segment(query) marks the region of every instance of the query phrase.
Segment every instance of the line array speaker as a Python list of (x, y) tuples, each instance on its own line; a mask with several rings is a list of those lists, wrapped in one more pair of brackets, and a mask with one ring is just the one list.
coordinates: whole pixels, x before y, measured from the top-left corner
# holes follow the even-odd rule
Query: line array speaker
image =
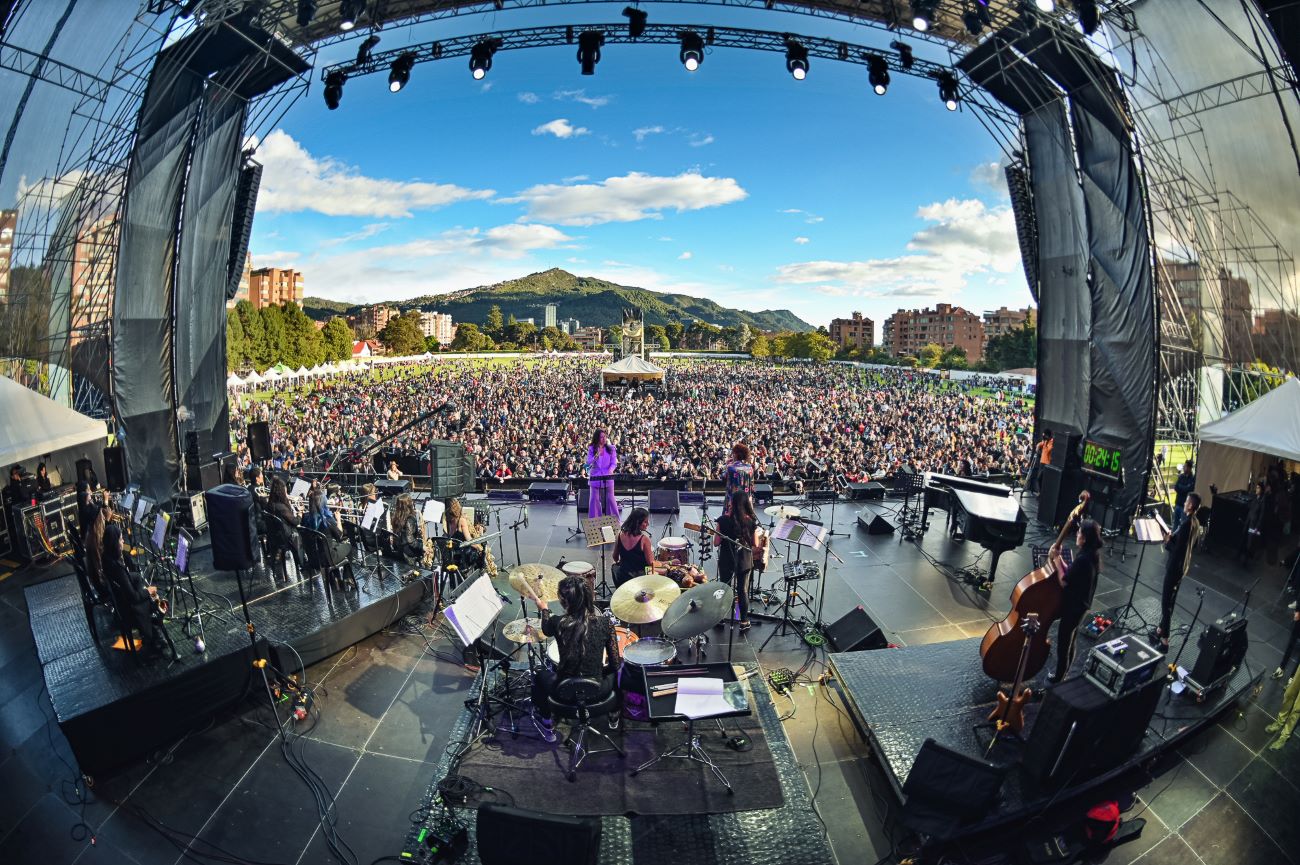
[(268, 421), (257, 421), (249, 424), (247, 430), (247, 441), (251, 459), (255, 462), (262, 462), (269, 461), (272, 455), (271, 448), (271, 440)]
[(125, 455), (121, 446), (112, 446), (103, 449), (103, 457), (106, 476), (106, 484), (109, 490), (115, 492), (121, 492), (125, 490), (129, 482), (126, 465)]

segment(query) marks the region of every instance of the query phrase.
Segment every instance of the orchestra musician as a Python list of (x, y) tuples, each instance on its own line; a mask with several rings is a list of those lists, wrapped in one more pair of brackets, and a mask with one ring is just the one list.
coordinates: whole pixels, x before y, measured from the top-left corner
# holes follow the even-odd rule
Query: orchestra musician
[(456, 562), (463, 569), (483, 566), (484, 557), (481, 545), (473, 545), (466, 543), (474, 538), (474, 529), (458, 498), (454, 498), (448, 503), (444, 516), (444, 522), (448, 537), (456, 541)]
[[(1091, 519), (1084, 518), (1079, 521), (1075, 539), (1076, 550), (1072, 563), (1059, 577), (1063, 589), (1059, 615), (1056, 644), (1057, 664), (1054, 672), (1048, 675), (1048, 682), (1053, 683), (1061, 681), (1069, 671), (1075, 656), (1077, 630), (1090, 607), (1096, 590), (1101, 563), (1102, 537), (1099, 523)], [(1059, 567), (1059, 547), (1053, 566)]]
[(43, 495), (52, 491), (53, 485), (51, 479), (48, 474), (47, 467), (45, 462), (39, 462), (36, 477), (38, 495)]
[(389, 480), (401, 480), (402, 474), (395, 461), (390, 461), (387, 470), (387, 476)]
[(730, 514), (736, 492), (743, 492), (752, 497), (754, 489), (754, 468), (750, 461), (750, 451), (747, 445), (738, 441), (732, 447), (730, 460), (723, 469), (722, 478), (725, 486), (724, 515)]
[(123, 555), (121, 528), (115, 524), (110, 524), (104, 529), (102, 555), (104, 577), (112, 584), (112, 588), (122, 607), (121, 613), (126, 620), (129, 629), (138, 629), (150, 651), (161, 652), (167, 645), (165, 635), (161, 633), (156, 588), (145, 584), (140, 575), (127, 567)]
[(303, 518), (300, 524), (305, 527), (319, 532), (325, 536), (325, 551), (331, 567), (340, 565), (348, 561), (352, 556), (354, 551), (352, 545), (344, 540), (344, 534), (337, 520), (330, 511), (326, 502), (324, 492), (318, 488), (308, 494), (308, 512)]
[[(559, 651), (559, 663), (555, 671), (543, 670), (535, 676), (532, 694), (533, 707), (542, 718), (543, 728), (549, 733), (553, 725), (548, 697), (559, 681), (577, 676), (601, 680), (602, 691), (592, 702), (603, 700), (615, 687), (615, 672), (621, 664), (621, 656), (613, 622), (597, 611), (591, 586), (585, 578), (568, 574), (560, 583), (558, 589), (559, 600), (564, 610), (563, 616), (554, 617), (529, 584), (529, 593), (539, 609), (543, 635), (556, 639)], [(610, 715), (611, 728), (617, 724), (617, 715)]]
[(390, 514), (390, 523), (392, 531), (397, 540), (398, 552), (407, 563), (414, 564), (421, 562), (424, 556), (423, 532), (412, 499), (408, 493), (397, 496)]
[(1167, 533), (1163, 547), (1167, 554), (1162, 590), (1162, 606), (1161, 621), (1153, 636), (1162, 651), (1168, 652), (1172, 615), (1175, 607), (1177, 594), (1182, 579), (1189, 569), (1194, 546), (1201, 533), (1201, 526), (1196, 514), (1202, 501), (1200, 495), (1193, 491), (1188, 494), (1184, 502), (1184, 519), (1171, 533)]
[(613, 477), (618, 461), (616, 449), (608, 440), (604, 429), (598, 429), (593, 434), (588, 451), (586, 465), (590, 478), (605, 478), (601, 480), (589, 480), (589, 518), (608, 515), (618, 518), (620, 514), (615, 495), (615, 485)]
[(656, 564), (648, 530), (650, 521), (648, 509), (637, 507), (632, 510), (622, 525), (613, 551), (614, 571), (614, 581), (616, 586), (621, 585), (629, 580), (647, 574), (647, 568), (653, 568)]
[[(758, 522), (753, 506), (752, 496), (742, 490), (732, 494), (729, 509), (717, 521), (718, 534), (714, 534), (713, 543), (719, 548), (718, 559), (718, 574), (721, 581), (733, 586), (738, 599), (740, 620), (739, 625), (742, 632), (750, 629), (749, 612), (749, 586), (756, 554), (766, 542), (766, 535), (758, 535)], [(733, 542), (743, 545), (738, 548)]]

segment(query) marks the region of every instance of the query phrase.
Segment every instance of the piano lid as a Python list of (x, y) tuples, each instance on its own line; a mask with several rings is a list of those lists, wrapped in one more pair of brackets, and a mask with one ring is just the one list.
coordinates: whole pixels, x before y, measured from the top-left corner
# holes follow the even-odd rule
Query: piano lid
[(997, 497), (1010, 497), (1013, 489), (1007, 485), (976, 480), (976, 479), (945, 475), (933, 472), (925, 472), (926, 485), (933, 485), (947, 487), (954, 490), (962, 489)]
[(1025, 520), (1018, 501), (1013, 497), (1005, 497), (958, 488), (952, 491), (962, 508), (971, 515), (984, 520), (1006, 523), (1014, 523)]

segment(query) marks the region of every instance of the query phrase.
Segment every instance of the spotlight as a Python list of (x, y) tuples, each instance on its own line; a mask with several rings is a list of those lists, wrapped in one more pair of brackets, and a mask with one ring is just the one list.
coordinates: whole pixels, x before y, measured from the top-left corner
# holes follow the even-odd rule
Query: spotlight
[(299, 27), (304, 28), (310, 24), (317, 10), (317, 4), (316, 0), (298, 0), (297, 7), (297, 15), (296, 20)]
[(984, 25), (976, 11), (968, 9), (963, 16), (963, 21), (966, 28), (972, 36), (979, 36), (983, 30)]
[(921, 32), (928, 31), (934, 17), (937, 0), (911, 0), (911, 9), (913, 16), (912, 24), (913, 28)]
[(396, 93), (403, 89), (409, 81), (411, 71), (415, 62), (415, 55), (411, 53), (405, 53), (394, 60), (390, 68), (389, 85), (390, 92)]
[(603, 32), (591, 30), (581, 33), (578, 38), (578, 45), (577, 58), (581, 66), (581, 75), (593, 75), (597, 64), (601, 58), (601, 47), (604, 41)]
[(890, 75), (887, 61), (879, 55), (868, 55), (867, 59), (869, 74), (869, 82), (877, 96), (886, 94), (890, 81)]
[(347, 79), (346, 72), (336, 70), (328, 74), (325, 81), (324, 99), (328, 109), (333, 110), (337, 109), (341, 100), (344, 85)]
[(960, 99), (960, 93), (958, 83), (955, 77), (949, 71), (938, 74), (937, 79), (940, 97), (949, 111), (956, 111)]
[(1050, 13), (1055, 11), (1055, 4), (1054, 0), (1035, 0), (1035, 5), (1038, 10), (1045, 13)]
[(493, 57), (502, 44), (500, 39), (484, 39), (475, 44), (471, 50), (469, 65), (473, 77), (477, 80), (484, 78), (487, 72), (491, 70)]
[(366, 0), (341, 0), (339, 7), (340, 20), (339, 25), (340, 29), (346, 32), (354, 29), (358, 20), (364, 12), (366, 7)]
[(704, 60), (704, 40), (696, 33), (692, 31), (679, 31), (681, 46), (679, 57), (681, 62), (688, 71), (693, 72), (697, 70)]
[(1085, 35), (1092, 35), (1100, 25), (1100, 17), (1098, 8), (1095, 0), (1074, 0), (1074, 5), (1081, 26)]
[(372, 33), (359, 47), (355, 61), (357, 65), (364, 65), (370, 61), (373, 48), (381, 41), (378, 35)]
[(793, 40), (786, 40), (786, 63), (787, 69), (796, 80), (804, 80), (809, 70), (808, 51), (806, 47)]
[(622, 15), (629, 19), (628, 29), (630, 38), (635, 39), (639, 38), (644, 33), (648, 18), (648, 13), (642, 10), (629, 6), (622, 11)]
[(904, 71), (909, 71), (912, 69), (914, 62), (913, 54), (911, 46), (905, 43), (894, 41), (889, 46), (898, 52), (900, 64)]

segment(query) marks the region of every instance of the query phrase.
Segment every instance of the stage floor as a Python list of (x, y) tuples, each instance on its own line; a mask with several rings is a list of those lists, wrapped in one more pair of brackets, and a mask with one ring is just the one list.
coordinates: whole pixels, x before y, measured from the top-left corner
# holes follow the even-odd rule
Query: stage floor
[[(139, 723), (158, 759), (138, 761), (112, 777), (101, 777), (85, 810), (61, 797), (58, 781), (73, 776), (71, 751), (53, 718), (28, 620), (25, 587), (65, 573), (51, 568), (21, 570), (0, 583), (0, 774), (9, 802), (0, 816), (0, 862), (176, 863), (181, 851), (144, 822), (145, 814), (246, 857), (268, 862), (329, 862), (309, 794), (283, 761), (266, 704), (247, 702), (181, 741), (153, 739), (148, 718)], [(450, 642), (410, 633), (407, 620), (307, 668), (308, 679), (321, 687), (321, 719), (304, 746), (310, 762), (338, 797), (339, 833), (355, 848), (362, 863), (397, 854), (460, 717), (472, 676), (453, 660)], [(1142, 839), (1115, 852), (1106, 862), (1185, 863), (1288, 862), (1300, 847), (1299, 742), (1273, 753), (1264, 730), (1281, 697), (1279, 683), (1265, 677), (1261, 689), (1157, 762), (1156, 779), (1140, 792), (1148, 825)], [(1006, 611), (1011, 585), (1029, 570), (1028, 546), (1002, 557), (997, 584), (987, 599), (940, 573), (934, 565), (967, 566), (984, 551), (943, 538), (941, 517), (919, 544), (866, 534), (855, 527), (857, 512), (892, 514), (896, 503), (840, 503), (835, 508), (833, 548), (842, 559), (814, 589), (829, 621), (862, 604), (895, 643), (911, 647), (975, 638)], [(814, 686), (777, 701), (791, 749), (791, 768), (820, 815), (836, 859), (842, 863), (876, 862), (902, 834), (892, 825), (893, 792), (833, 687)], [(1230, 560), (1199, 554), (1180, 597), (1180, 616), (1190, 617), (1197, 585), (1207, 588), (1205, 618), (1223, 614), (1262, 576), (1250, 602), (1252, 655), (1262, 651), (1269, 672), (1279, 657), (1291, 615), (1279, 598), (1284, 572), (1275, 567), (1242, 568)], [(599, 563), (599, 556), (569, 536), (578, 519), (573, 505), (531, 504), (529, 528), (506, 534), (497, 556), (499, 563), (582, 559)], [(1126, 600), (1138, 559), (1115, 553), (1106, 557), (1096, 606), (1115, 606)], [(690, 820), (666, 818), (629, 839), (637, 862), (650, 861)], [(757, 656), (761, 667), (797, 670), (809, 660), (809, 651), (794, 635), (773, 639)], [(1155, 598), (1163, 556), (1155, 549), (1144, 556), (1138, 600)], [(681, 523), (698, 521), (698, 507), (684, 507), (669, 531), (667, 514), (652, 514), (652, 534), (682, 535)], [(98, 833), (95, 847), (68, 834), (80, 818)], [(735, 829), (762, 838), (762, 822), (739, 817)], [(773, 627), (757, 623), (746, 639), (756, 649)], [(713, 861), (705, 850), (675, 857), (678, 864)], [(1031, 540), (1050, 544), (1050, 534), (1031, 523)], [(823, 668), (818, 655), (805, 671), (814, 681)], [(517, 511), (505, 510), (501, 522), (514, 523)]]

